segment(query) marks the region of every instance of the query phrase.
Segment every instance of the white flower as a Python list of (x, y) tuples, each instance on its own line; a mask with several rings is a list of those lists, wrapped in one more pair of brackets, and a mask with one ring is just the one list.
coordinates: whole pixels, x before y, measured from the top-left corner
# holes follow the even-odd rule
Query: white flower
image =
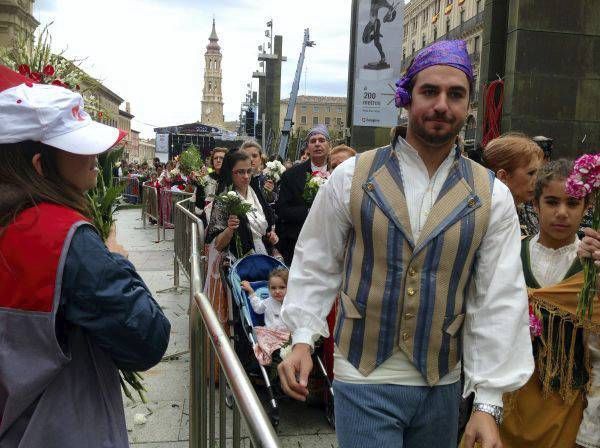
[(227, 194), (228, 196), (235, 197), (237, 196), (237, 193), (234, 191), (229, 191)]
[(310, 184), (314, 186), (320, 187), (326, 183), (327, 179), (324, 178), (319, 176), (313, 176), (309, 181)]

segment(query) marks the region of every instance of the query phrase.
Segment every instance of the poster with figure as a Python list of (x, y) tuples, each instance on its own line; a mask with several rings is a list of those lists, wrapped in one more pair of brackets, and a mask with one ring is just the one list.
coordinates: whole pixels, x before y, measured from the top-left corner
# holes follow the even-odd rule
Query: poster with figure
[(158, 133), (160, 134), (156, 134), (155, 149), (155, 153), (158, 158), (163, 162), (168, 162), (169, 146), (169, 134), (162, 134)]
[(357, 13), (354, 48), (355, 59), (354, 76), (353, 126), (369, 127), (392, 127), (397, 124), (398, 110), (394, 105), (395, 83), (400, 77), (402, 53), (403, 21), (404, 0), (358, 0), (356, 3)]

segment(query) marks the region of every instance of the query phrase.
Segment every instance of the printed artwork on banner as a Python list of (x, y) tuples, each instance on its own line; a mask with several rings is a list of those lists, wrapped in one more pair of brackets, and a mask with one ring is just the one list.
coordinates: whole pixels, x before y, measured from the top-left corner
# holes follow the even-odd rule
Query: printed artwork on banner
[(368, 127), (391, 127), (397, 125), (398, 111), (394, 104), (395, 82), (400, 78), (402, 57), (403, 19), (404, 2), (390, 0), (358, 0), (357, 5), (357, 18), (355, 34), (354, 98), (353, 105), (353, 125)]
[(156, 136), (155, 150), (156, 156), (163, 162), (168, 162), (169, 144), (169, 134), (157, 133)]

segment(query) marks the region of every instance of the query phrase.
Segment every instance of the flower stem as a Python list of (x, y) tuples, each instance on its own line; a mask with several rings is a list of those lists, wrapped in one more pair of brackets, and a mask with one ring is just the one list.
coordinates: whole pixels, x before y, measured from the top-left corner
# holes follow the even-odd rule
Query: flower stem
[[(577, 309), (577, 314), (581, 317), (591, 318), (593, 314), (594, 299), (595, 299), (597, 293), (598, 269), (592, 257), (585, 260), (583, 264), (584, 278), (584, 283), (579, 297), (579, 301)], [(592, 228), (597, 231), (600, 229), (600, 194), (595, 193), (593, 199), (593, 208)]]

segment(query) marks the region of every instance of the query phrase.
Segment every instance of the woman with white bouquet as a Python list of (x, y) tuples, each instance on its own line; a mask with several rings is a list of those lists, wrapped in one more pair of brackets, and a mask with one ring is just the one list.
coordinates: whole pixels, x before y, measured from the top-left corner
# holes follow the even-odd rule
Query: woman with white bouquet
[[(261, 194), (256, 192), (250, 185), (252, 171), (250, 157), (245, 151), (236, 151), (227, 154), (223, 163), (222, 173), (223, 177), (214, 202), (206, 239), (208, 243), (214, 241), (216, 249), (221, 252), (227, 251), (236, 258), (240, 258), (249, 253), (272, 254), (278, 238), (273, 228), (274, 222), (274, 215)], [(238, 213), (232, 213), (233, 207), (237, 207)]]
[(250, 186), (252, 172), (250, 157), (246, 152), (240, 150), (226, 154), (220, 173), (220, 180), (212, 206), (212, 210), (205, 240), (209, 244), (208, 255), (208, 268), (204, 291), (212, 300), (213, 306), (222, 324), (228, 320), (228, 290), (221, 277), (221, 268), (233, 259), (241, 258), (249, 253), (258, 253), (278, 255), (274, 248), (278, 241), (276, 233), (272, 230), (274, 222), (274, 214), (261, 195)]

